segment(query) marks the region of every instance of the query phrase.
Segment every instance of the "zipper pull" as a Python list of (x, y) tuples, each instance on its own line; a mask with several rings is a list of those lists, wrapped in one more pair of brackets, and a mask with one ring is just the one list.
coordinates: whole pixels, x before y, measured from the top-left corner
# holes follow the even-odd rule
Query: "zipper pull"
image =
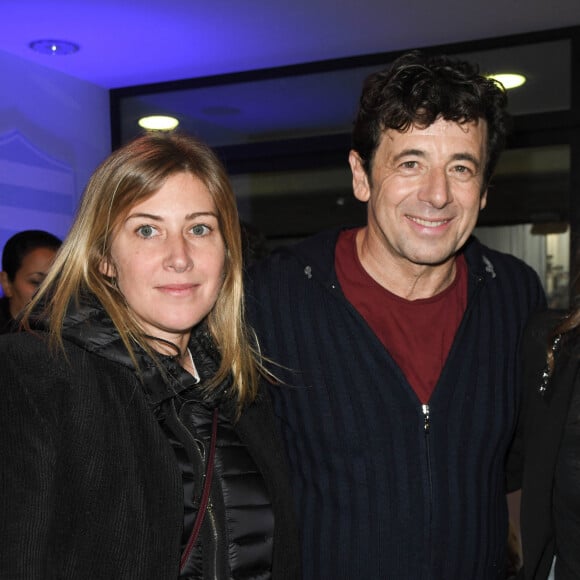
[(424, 418), (424, 430), (426, 434), (428, 434), (430, 429), (430, 409), (428, 404), (422, 404), (422, 406), (421, 406)]

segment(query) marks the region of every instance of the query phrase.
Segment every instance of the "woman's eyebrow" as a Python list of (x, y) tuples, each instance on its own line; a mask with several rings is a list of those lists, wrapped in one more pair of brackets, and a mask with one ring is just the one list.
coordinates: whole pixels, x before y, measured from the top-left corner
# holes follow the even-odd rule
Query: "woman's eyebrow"
[[(133, 219), (145, 219), (157, 221), (162, 221), (164, 220), (163, 216), (142, 212), (132, 213), (127, 216), (126, 221)], [(193, 212), (185, 216), (185, 219), (188, 220), (195, 219), (201, 216), (209, 216), (213, 217), (217, 219), (217, 214), (212, 211), (202, 211), (198, 212)]]

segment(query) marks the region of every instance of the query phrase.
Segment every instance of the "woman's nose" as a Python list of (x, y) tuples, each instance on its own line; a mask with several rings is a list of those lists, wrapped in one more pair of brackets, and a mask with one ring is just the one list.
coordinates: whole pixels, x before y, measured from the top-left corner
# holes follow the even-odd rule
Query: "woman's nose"
[(183, 272), (193, 268), (193, 262), (192, 249), (182, 235), (168, 238), (167, 247), (167, 254), (165, 260), (165, 267), (172, 269), (177, 272)]

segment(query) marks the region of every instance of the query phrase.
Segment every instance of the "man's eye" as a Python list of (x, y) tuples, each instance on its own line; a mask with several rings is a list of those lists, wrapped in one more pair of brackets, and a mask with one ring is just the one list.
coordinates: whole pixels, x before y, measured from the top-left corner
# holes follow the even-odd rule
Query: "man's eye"
[(203, 236), (210, 232), (211, 231), (209, 227), (203, 224), (200, 224), (196, 225), (191, 228), (191, 232), (196, 236)]
[(474, 172), (470, 167), (462, 165), (457, 165), (459, 166), (454, 166), (453, 171), (455, 175), (462, 179), (471, 179), (471, 178), (474, 174)]
[(402, 163), (402, 167), (406, 169), (413, 169), (417, 167), (417, 162), (415, 161), (406, 161)]
[(137, 233), (141, 236), (145, 238), (148, 238), (153, 236), (155, 232), (155, 230), (152, 226), (148, 225), (142, 225), (144, 226), (140, 226), (137, 230)]
[(455, 171), (460, 173), (469, 174), (473, 174), (473, 175), (477, 174), (477, 167), (471, 166), (473, 165), (457, 165), (459, 166), (455, 166)]

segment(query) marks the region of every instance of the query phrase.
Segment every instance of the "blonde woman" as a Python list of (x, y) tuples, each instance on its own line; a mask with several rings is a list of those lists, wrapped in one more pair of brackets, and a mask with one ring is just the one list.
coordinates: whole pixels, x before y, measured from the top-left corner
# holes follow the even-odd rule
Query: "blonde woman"
[(236, 202), (224, 170), (209, 147), (191, 138), (177, 135), (148, 135), (114, 152), (95, 172), (86, 189), (75, 221), (45, 282), (25, 312), (22, 332), (0, 342), (2, 404), (0, 414), (0, 543), (0, 577), (14, 579), (190, 579), (299, 578), (298, 550), (285, 466), (265, 391), (259, 388), (261, 368), (243, 319), (242, 255)]

